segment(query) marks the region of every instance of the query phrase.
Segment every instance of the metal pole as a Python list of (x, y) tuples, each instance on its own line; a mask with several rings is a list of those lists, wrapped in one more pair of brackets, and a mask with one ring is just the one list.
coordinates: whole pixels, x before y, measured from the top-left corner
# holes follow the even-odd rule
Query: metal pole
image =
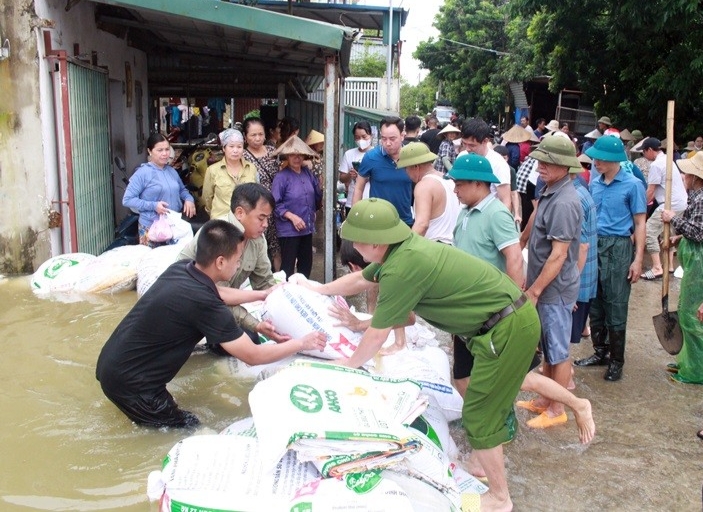
[(335, 121), (335, 113), (339, 108), (339, 102), (335, 101), (339, 96), (338, 92), (339, 82), (337, 74), (336, 60), (334, 56), (327, 56), (325, 67), (324, 127), (325, 132), (324, 151), (325, 174), (324, 205), (325, 259), (324, 263), (325, 283), (334, 280), (334, 206), (334, 199), (336, 195), (334, 157), (336, 152)]
[(392, 0), (389, 0), (389, 4), (388, 45), (387, 64), (386, 75), (387, 73), (386, 109), (391, 111), (391, 93), (392, 73), (393, 43), (392, 45), (393, 37), (393, 11)]

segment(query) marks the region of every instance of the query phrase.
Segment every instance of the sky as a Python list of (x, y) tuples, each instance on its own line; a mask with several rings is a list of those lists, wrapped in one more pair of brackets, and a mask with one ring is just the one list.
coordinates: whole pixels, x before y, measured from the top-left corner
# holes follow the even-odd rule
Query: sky
[(400, 60), (400, 74), (410, 85), (415, 85), (428, 74), (428, 70), (420, 70), (418, 61), (412, 58), (412, 54), (415, 50), (419, 42), (424, 41), (432, 37), (436, 37), (440, 34), (432, 25), (442, 3), (442, 0), (361, 0), (360, 4), (388, 7), (401, 8), (409, 11), (405, 26), (401, 30), (401, 38), (403, 42)]

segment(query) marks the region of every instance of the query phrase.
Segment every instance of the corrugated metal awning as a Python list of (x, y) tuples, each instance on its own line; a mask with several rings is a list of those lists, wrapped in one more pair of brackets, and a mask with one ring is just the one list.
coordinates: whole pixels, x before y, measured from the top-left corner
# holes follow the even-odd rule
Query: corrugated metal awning
[(322, 79), (326, 59), (330, 56), (338, 57), (341, 75), (348, 75), (349, 56), (354, 31), (349, 28), (217, 0), (93, 0), (96, 4), (96, 22), (99, 28), (127, 39), (131, 45), (147, 52), (149, 68), (148, 75), (150, 96), (169, 96), (187, 93), (191, 96), (260, 97), (278, 97), (278, 83), (286, 83), (288, 97), (299, 97), (315, 89)]

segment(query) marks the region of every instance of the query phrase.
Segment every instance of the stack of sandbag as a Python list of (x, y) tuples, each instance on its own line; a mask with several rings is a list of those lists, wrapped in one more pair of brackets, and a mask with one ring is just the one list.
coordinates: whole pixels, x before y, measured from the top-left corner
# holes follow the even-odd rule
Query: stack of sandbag
[(147, 246), (143, 245), (126, 245), (104, 252), (84, 266), (81, 274), (74, 287), (75, 291), (86, 293), (117, 293), (135, 289), (137, 278), (137, 268), (141, 260), (153, 250)]
[[(261, 310), (261, 319), (269, 321), (275, 326), (278, 332), (287, 334), (295, 338), (301, 337), (313, 331), (325, 332), (327, 339), (327, 344), (323, 352), (317, 350), (303, 351), (301, 353), (325, 359), (349, 358), (357, 348), (363, 333), (352, 331), (345, 327), (337, 326), (340, 321), (329, 315), (329, 308), (334, 305), (349, 309), (348, 303), (341, 297), (326, 296), (310, 290), (300, 285), (288, 282), (268, 295)], [(392, 344), (394, 340), (392, 333), (385, 345)]]
[(395, 464), (419, 448), (418, 438), (405, 426), (419, 416), (427, 406), (427, 399), (420, 394), (421, 386), (409, 380), (388, 379), (370, 375), (365, 372), (329, 364), (298, 361), (263, 381), (257, 383), (249, 395), (249, 402), (265, 460), (274, 463), (290, 448), (296, 452), (299, 460), (314, 462), (323, 476), (336, 476)]
[(432, 396), (423, 401), (417, 384), (407, 380), (388, 379), (324, 363), (299, 361), (279, 371), (269, 379), (257, 384), (250, 396), (253, 417), (238, 421), (223, 430), (221, 436), (196, 436), (180, 442), (168, 453), (161, 472), (153, 472), (149, 479), (149, 495), (152, 500), (160, 500), (161, 512), (218, 510), (222, 512), (271, 510), (380, 512), (385, 511), (440, 512), (461, 511), (462, 493), (484, 493), (487, 488), (451, 461), (456, 455), (456, 448), (450, 436), (446, 418)]
[(80, 278), (85, 267), (96, 258), (94, 255), (83, 253), (68, 253), (51, 258), (42, 264), (32, 276), (30, 282), (33, 291), (38, 294), (48, 294), (58, 292), (70, 292), (74, 291), (75, 286)]
[(422, 385), (423, 392), (433, 397), (449, 422), (460, 418), (463, 405), (463, 399), (456, 389), (451, 385), (450, 367), (447, 355), (440, 347), (426, 345), (422, 348), (409, 348), (388, 356), (379, 357), (376, 364), (371, 370), (373, 373), (391, 378), (404, 379), (412, 379)]
[(299, 489), (319, 478), (319, 473), (312, 464), (300, 464), (291, 451), (272, 466), (265, 466), (260, 455), (259, 442), (255, 437), (234, 435), (200, 435), (183, 439), (172, 448), (164, 461), (163, 469), (159, 472), (154, 472), (149, 476), (148, 493), (151, 500), (160, 500), (161, 512), (181, 512), (185, 510), (202, 511), (269, 511), (290, 510), (289, 503)]

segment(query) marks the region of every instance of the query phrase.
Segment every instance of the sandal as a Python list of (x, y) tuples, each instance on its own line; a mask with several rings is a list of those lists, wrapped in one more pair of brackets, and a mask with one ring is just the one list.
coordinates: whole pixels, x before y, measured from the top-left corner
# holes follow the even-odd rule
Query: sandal
[(645, 272), (640, 276), (642, 279), (649, 280), (649, 281), (659, 279), (661, 278), (663, 274), (654, 274), (654, 272), (650, 269)]

